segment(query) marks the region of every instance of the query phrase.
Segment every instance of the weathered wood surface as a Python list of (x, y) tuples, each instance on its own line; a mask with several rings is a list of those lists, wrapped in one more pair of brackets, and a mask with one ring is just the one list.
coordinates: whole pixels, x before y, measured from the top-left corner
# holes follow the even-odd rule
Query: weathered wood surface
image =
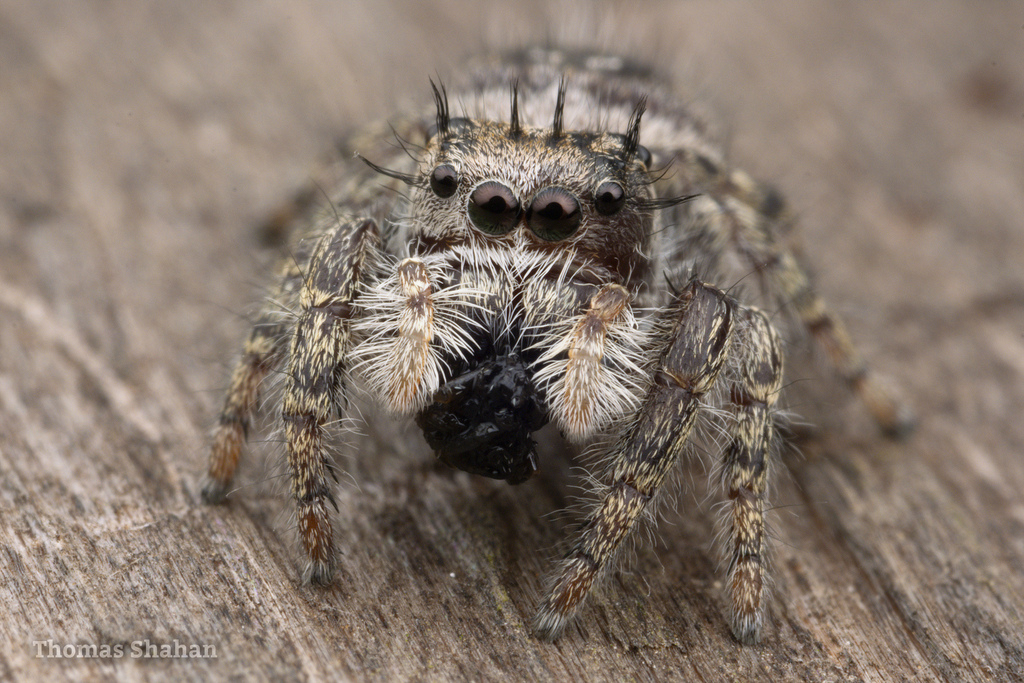
[[(196, 502), (206, 436), (265, 261), (251, 226), (302, 181), (319, 153), (347, 126), (391, 111), (401, 94), (424, 94), (427, 79), (482, 46), (545, 37), (550, 25), (579, 23), (538, 3), (521, 3), (514, 13), (480, 3), (334, 2), (68, 2), (0, 3), (0, 574), (0, 679), (220, 680), (230, 678), (697, 680), (1020, 680), (1024, 674), (1024, 168), (1024, 14), (1013, 4), (789, 4), (647, 3), (597, 42), (645, 51), (723, 112), (734, 159), (757, 175), (777, 181), (800, 212), (803, 241), (826, 295), (848, 318), (855, 336), (883, 372), (896, 379), (921, 416), (920, 429), (906, 444), (878, 439), (862, 412), (820, 379), (797, 382), (789, 403), (821, 429), (778, 469), (773, 614), (763, 646), (741, 647), (728, 635), (711, 543), (714, 521), (699, 466), (690, 471), (653, 549), (643, 544), (559, 643), (538, 643), (528, 632), (543, 573), (566, 524), (557, 514), (573, 492), (570, 464), (548, 456), (542, 476), (518, 489), (435, 468), (410, 430), (394, 452), (373, 452), (374, 431), (344, 466), (352, 477), (339, 488), (342, 575), (330, 591), (302, 587), (276, 460), (259, 452), (247, 460), (229, 505), (210, 508)], [(215, 646), (217, 659), (132, 660), (130, 643), (145, 640)], [(59, 645), (124, 645), (121, 660), (37, 658), (33, 640)]]

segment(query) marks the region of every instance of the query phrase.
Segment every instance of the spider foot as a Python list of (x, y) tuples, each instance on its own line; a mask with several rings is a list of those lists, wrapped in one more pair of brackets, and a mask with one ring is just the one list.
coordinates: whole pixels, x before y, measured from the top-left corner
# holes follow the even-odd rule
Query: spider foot
[(308, 503), (300, 502), (298, 508), (298, 526), (301, 541), (309, 561), (303, 575), (304, 582), (321, 586), (328, 586), (332, 581), (336, 561), (330, 521), (324, 497)]

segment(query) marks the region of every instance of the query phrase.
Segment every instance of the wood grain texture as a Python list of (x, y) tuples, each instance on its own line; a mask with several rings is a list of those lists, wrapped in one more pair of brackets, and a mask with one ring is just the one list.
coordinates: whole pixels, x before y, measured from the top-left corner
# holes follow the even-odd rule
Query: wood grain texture
[[(900, 681), (1011, 681), (1024, 679), (1024, 201), (1024, 18), (1013, 4), (895, 3), (646, 3), (643, 10), (588, 2), (613, 20), (581, 21), (565, 6), (392, 2), (193, 2), (45, 2), (0, 4), (0, 615), (0, 678), (11, 680), (413, 679)], [(542, 475), (520, 488), (452, 473), (435, 466), (414, 429), (374, 423), (340, 461), (350, 476), (339, 489), (340, 577), (328, 591), (301, 586), (276, 443), (259, 447), (243, 462), (239, 489), (219, 508), (197, 502), (209, 427), (267, 267), (252, 226), (301, 183), (338, 133), (427, 93), (426, 79), (482, 47), (542, 39), (568, 25), (597, 44), (647, 55), (720, 113), (734, 162), (782, 187), (801, 217), (800, 236), (821, 286), (878, 369), (896, 381), (922, 418), (917, 434), (905, 444), (879, 439), (863, 412), (809, 366), (791, 373), (790, 406), (819, 428), (776, 471), (772, 616), (762, 646), (742, 647), (729, 636), (712, 542), (714, 518), (700, 465), (682, 471), (676, 506), (667, 510), (654, 546), (642, 544), (560, 642), (540, 643), (527, 631), (545, 571), (568, 522), (560, 515), (578, 479), (565, 457), (547, 451)], [(215, 646), (216, 659), (133, 660), (129, 644), (144, 640)], [(34, 643), (124, 645), (122, 659), (38, 658)]]

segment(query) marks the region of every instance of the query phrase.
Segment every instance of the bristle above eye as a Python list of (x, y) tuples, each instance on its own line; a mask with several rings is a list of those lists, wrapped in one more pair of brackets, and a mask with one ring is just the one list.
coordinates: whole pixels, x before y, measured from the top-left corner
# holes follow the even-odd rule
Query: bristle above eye
[(510, 133), (511, 137), (516, 138), (522, 134), (522, 129), (519, 116), (518, 99), (519, 83), (517, 78), (511, 85), (511, 103), (510, 126)]
[(556, 104), (552, 128), (552, 138), (556, 139), (561, 137), (564, 131), (564, 111), (566, 92), (566, 83), (564, 74), (560, 79), (557, 93)]
[(450, 127), (450, 113), (446, 90), (444, 84), (440, 81), (436, 85), (432, 78), (430, 81), (436, 108), (436, 129), (435, 134), (445, 136), (449, 133)]
[(626, 162), (630, 161), (636, 154), (639, 148), (640, 124), (643, 115), (647, 107), (647, 98), (645, 96), (640, 98), (635, 107), (631, 116), (626, 132), (623, 152)]

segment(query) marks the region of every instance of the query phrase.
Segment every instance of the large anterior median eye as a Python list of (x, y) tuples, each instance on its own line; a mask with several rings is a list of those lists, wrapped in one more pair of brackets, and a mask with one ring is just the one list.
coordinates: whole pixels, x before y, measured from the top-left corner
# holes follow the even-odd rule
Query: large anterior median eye
[(455, 193), (458, 188), (458, 174), (454, 167), (448, 164), (441, 164), (434, 169), (430, 177), (430, 185), (432, 190), (438, 197), (445, 198), (451, 197)]
[(487, 234), (500, 235), (509, 232), (519, 220), (521, 209), (519, 202), (510, 188), (498, 181), (487, 181), (482, 183), (473, 190), (468, 203), (468, 213), (471, 221), (479, 229)]
[(582, 216), (578, 201), (569, 191), (558, 187), (551, 187), (541, 190), (532, 200), (526, 214), (526, 224), (537, 236), (546, 241), (557, 241), (567, 238), (575, 232), (580, 224)]

